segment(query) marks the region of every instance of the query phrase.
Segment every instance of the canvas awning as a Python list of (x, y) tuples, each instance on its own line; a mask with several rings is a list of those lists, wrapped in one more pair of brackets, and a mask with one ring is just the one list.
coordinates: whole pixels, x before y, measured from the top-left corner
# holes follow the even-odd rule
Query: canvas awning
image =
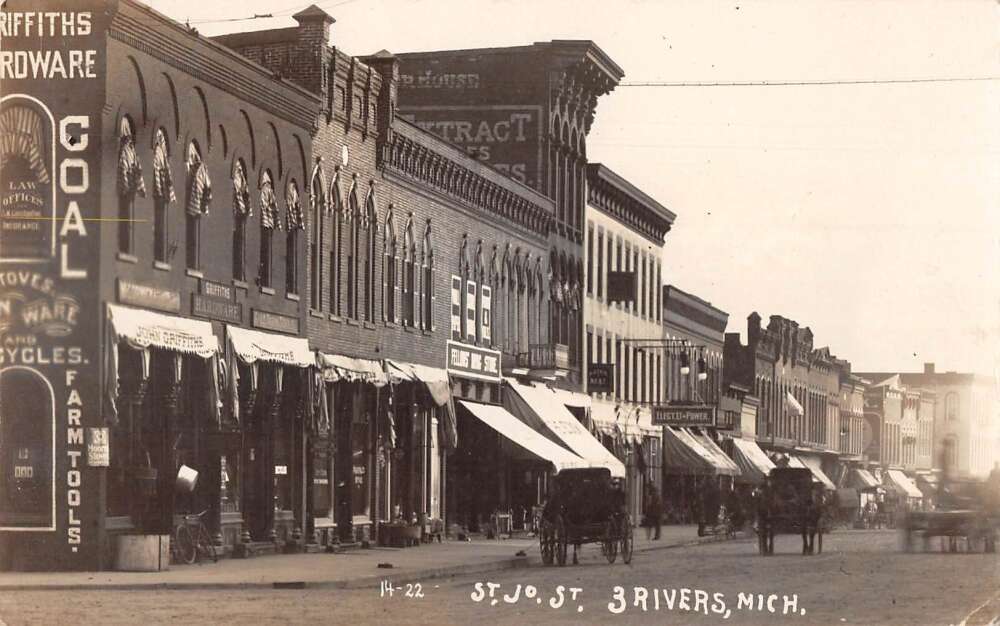
[(591, 467), (589, 463), (577, 455), (542, 435), (514, 416), (501, 406), (485, 404), (461, 400), (459, 404), (464, 407), (474, 416), (534, 458), (552, 463), (556, 472), (566, 469)]
[(218, 352), (219, 344), (212, 330), (211, 323), (112, 304), (108, 303), (109, 343), (114, 344), (123, 341), (135, 349), (143, 349), (153, 347), (209, 358)]
[(726, 457), (727, 463), (721, 462), (716, 455), (706, 449), (699, 439), (688, 428), (666, 427), (662, 430), (664, 434), (664, 455), (663, 459), (664, 471), (669, 474), (692, 475), (740, 475), (738, 466)]
[(888, 472), (889, 479), (895, 486), (897, 492), (905, 497), (920, 499), (924, 497), (922, 492), (916, 486), (913, 481), (900, 470), (890, 469)]
[(533, 429), (544, 434), (553, 441), (562, 444), (587, 461), (589, 467), (604, 467), (610, 470), (612, 476), (624, 478), (626, 474), (624, 464), (603, 446), (569, 411), (559, 400), (549, 387), (523, 385), (507, 378), (507, 391), (503, 394), (504, 407)]
[(343, 355), (333, 355), (317, 352), (317, 364), (322, 372), (323, 380), (327, 382), (338, 382), (342, 381), (351, 382), (366, 382), (378, 387), (384, 386), (388, 380), (381, 362), (374, 360), (350, 357)]
[[(121, 342), (142, 353), (140, 377), (146, 379), (149, 375), (150, 363), (149, 348), (154, 347), (213, 360), (219, 352), (219, 343), (212, 330), (211, 323), (116, 305), (109, 303), (107, 307), (107, 327), (108, 337), (105, 358), (107, 414), (110, 422), (117, 425), (118, 417), (117, 405), (119, 389), (119, 360), (118, 347)], [(213, 383), (209, 386), (211, 397), (210, 401), (217, 420), (219, 417), (219, 389), (218, 372), (213, 361), (210, 371)]]
[(821, 466), (821, 462), (819, 458), (808, 456), (793, 457), (791, 458), (797, 458), (801, 461), (802, 465), (810, 470), (814, 477), (814, 482), (819, 482), (823, 484), (826, 489), (832, 490), (836, 490), (836, 486), (823, 471)]
[(250, 365), (258, 361), (277, 363), (303, 368), (313, 366), (315, 362), (315, 356), (309, 347), (307, 339), (275, 334), (231, 326), (227, 326), (227, 335), (230, 346), (236, 355), (243, 363)]
[(592, 401), (590, 396), (582, 393), (556, 388), (551, 388), (561, 403), (568, 407), (574, 408), (591, 409), (592, 405)]
[(617, 412), (615, 404), (597, 401), (592, 404), (591, 411), (591, 418), (595, 429), (603, 434), (614, 437), (623, 436), (628, 442), (641, 444), (644, 436), (660, 438), (660, 427), (653, 426), (651, 422), (651, 413), (642, 406), (638, 409), (626, 407), (617, 407)]
[(858, 468), (852, 468), (849, 481), (854, 487), (862, 490), (879, 488), (880, 484), (868, 470)]
[(450, 384), (447, 370), (430, 367), (418, 364), (389, 360), (384, 360), (385, 372), (389, 382), (396, 383), (408, 381), (413, 382), (423, 382), (438, 407), (444, 405), (450, 400)]
[(774, 464), (754, 441), (746, 439), (733, 439), (734, 459), (741, 470), (741, 476), (745, 482), (753, 484), (761, 484), (770, 474), (770, 470), (774, 468)]
[[(741, 476), (741, 471), (739, 467), (718, 445), (704, 430), (698, 431), (690, 430), (692, 435), (713, 458), (713, 464), (720, 470), (719, 473), (725, 473), (726, 475)], [(721, 471), (722, 468), (726, 468), (725, 472)]]

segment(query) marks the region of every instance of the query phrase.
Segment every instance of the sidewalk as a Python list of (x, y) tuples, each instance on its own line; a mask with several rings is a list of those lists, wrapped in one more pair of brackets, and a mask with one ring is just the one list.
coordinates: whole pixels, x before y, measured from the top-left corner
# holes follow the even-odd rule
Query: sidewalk
[[(161, 572), (74, 572), (40, 573), (0, 572), (0, 592), (20, 590), (113, 589), (182, 589), (269, 588), (282, 585), (337, 589), (379, 587), (383, 580), (391, 579), (394, 585), (449, 576), (488, 572), (527, 566), (540, 561), (538, 543), (536, 538), (515, 538), (506, 540), (448, 541), (404, 549), (379, 547), (346, 551), (335, 554), (306, 554), (265, 556), (248, 559), (226, 559), (201, 565), (171, 565), (169, 570)], [(664, 526), (660, 541), (648, 541), (642, 528), (636, 528), (634, 551), (639, 552), (678, 547), (722, 540), (716, 537), (698, 538), (695, 526)], [(584, 558), (596, 553), (597, 545), (582, 547)], [(379, 563), (391, 563), (393, 568), (378, 568)], [(516, 556), (522, 550), (526, 556)]]

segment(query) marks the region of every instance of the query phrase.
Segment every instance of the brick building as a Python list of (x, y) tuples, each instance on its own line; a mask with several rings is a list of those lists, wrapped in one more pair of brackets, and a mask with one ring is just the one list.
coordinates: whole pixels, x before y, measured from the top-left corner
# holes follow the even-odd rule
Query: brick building
[(568, 361), (567, 374), (558, 384), (582, 389), (583, 301), (586, 182), (586, 138), (594, 118), (598, 98), (612, 90), (624, 72), (591, 41), (552, 41), (517, 47), (400, 54), (399, 114), (553, 200), (556, 220), (549, 236), (549, 253), (542, 272), (552, 275), (546, 339), (530, 354), (535, 360), (534, 369), (550, 369), (554, 362)]
[[(479, 516), (516, 500), (521, 508), (530, 508), (538, 499), (534, 487), (520, 493), (513, 466), (500, 456), (494, 432), (482, 425), (466, 406), (500, 403), (500, 367), (511, 368), (530, 346), (549, 342), (549, 240), (554, 214), (553, 201), (458, 147), (396, 115), (401, 80), (398, 59), (386, 51), (367, 58), (352, 58), (329, 43), (330, 17), (313, 6), (295, 15), (298, 27), (227, 35), (217, 39), (311, 89), (321, 100), (313, 142), (312, 217), (309, 235), (307, 331), (311, 344), (323, 354), (328, 409), (333, 417), (332, 443), (313, 454), (317, 518), (344, 540), (373, 538), (380, 523), (386, 534), (422, 516), (477, 525)], [(321, 488), (346, 473), (354, 478), (351, 489)], [(377, 360), (388, 364), (388, 377), (379, 376)]]
[[(1, 123), (18, 142), (4, 143), (4, 177), (35, 191), (20, 199), (36, 207), (25, 213), (4, 214), (1, 266), (31, 279), (8, 285), (0, 304), (5, 346), (22, 346), (0, 364), (5, 415), (0, 452), (0, 566), (7, 568), (98, 569), (111, 565), (117, 536), (124, 534), (169, 535), (181, 513), (208, 510), (206, 521), (222, 547), (252, 539), (296, 543), (307, 521), (303, 496), (304, 448), (312, 435), (306, 371), (313, 361), (304, 337), (302, 200), (307, 182), (316, 96), (138, 3), (112, 2), (47, 3), (71, 36), (5, 37), (5, 49), (83, 53), (89, 60), (82, 76), (4, 77)], [(200, 478), (191, 492), (175, 491), (174, 480), (183, 465), (196, 470)], [(51, 220), (54, 229), (17, 228), (19, 216), (33, 217)]]

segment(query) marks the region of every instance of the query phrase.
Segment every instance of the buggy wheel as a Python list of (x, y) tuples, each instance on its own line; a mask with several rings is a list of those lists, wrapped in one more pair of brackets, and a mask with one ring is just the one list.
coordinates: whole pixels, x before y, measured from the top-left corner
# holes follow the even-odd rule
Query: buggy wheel
[(603, 551), (609, 563), (613, 564), (617, 558), (618, 550), (618, 541), (617, 524), (612, 520), (607, 522), (604, 533), (603, 544)]
[(197, 554), (196, 545), (190, 529), (187, 525), (182, 523), (177, 526), (173, 537), (176, 542), (176, 552), (179, 562), (185, 564), (194, 564)]
[(544, 565), (548, 566), (552, 565), (554, 558), (554, 539), (552, 526), (547, 522), (543, 522), (541, 530), (539, 534), (540, 549), (542, 561)]
[(565, 566), (567, 559), (568, 539), (564, 521), (561, 515), (556, 520), (553, 542), (556, 560), (559, 566)]
[(623, 562), (630, 565), (633, 555), (633, 530), (630, 518), (626, 516), (621, 522), (621, 529), (620, 550)]

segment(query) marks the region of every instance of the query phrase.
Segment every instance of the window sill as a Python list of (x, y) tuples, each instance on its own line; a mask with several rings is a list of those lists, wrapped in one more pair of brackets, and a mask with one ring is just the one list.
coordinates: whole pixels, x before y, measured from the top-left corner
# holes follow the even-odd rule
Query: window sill
[(426, 330), (426, 329), (422, 331), (422, 334), (425, 336), (430, 336), (434, 333), (433, 332), (432, 330)]
[(328, 319), (331, 321), (339, 323), (343, 323), (344, 319), (341, 317), (337, 315), (333, 314), (329, 314)]
[(363, 327), (370, 330), (374, 330), (376, 327), (374, 323), (365, 321), (363, 324)]
[(172, 268), (170, 264), (160, 261), (153, 261), (153, 268), (157, 270), (170, 272)]
[(233, 279), (232, 284), (237, 288), (245, 290), (245, 291), (249, 289), (249, 286), (247, 282), (242, 280), (237, 279)]
[(313, 309), (309, 309), (309, 316), (312, 317), (320, 319), (324, 319), (326, 317), (321, 311), (317, 311)]
[(204, 275), (201, 271), (194, 269), (186, 269), (185, 274), (189, 277), (200, 279), (204, 279)]
[(118, 252), (116, 256), (117, 260), (122, 262), (134, 264), (138, 264), (138, 259), (136, 256), (122, 252)]
[(346, 323), (350, 326), (360, 326), (360, 324), (357, 320), (350, 318), (346, 318)]
[(390, 328), (397, 328), (398, 325), (396, 323), (389, 321), (385, 321), (384, 323), (385, 327)]
[(416, 333), (417, 331), (416, 327), (410, 326), (403, 326), (403, 330), (408, 333)]
[(260, 288), (260, 293), (268, 295), (275, 295), (276, 292), (274, 288), (263, 286), (261, 287)]
[(290, 293), (286, 293), (285, 295), (286, 299), (297, 302), (300, 302), (300, 297), (298, 294)]

